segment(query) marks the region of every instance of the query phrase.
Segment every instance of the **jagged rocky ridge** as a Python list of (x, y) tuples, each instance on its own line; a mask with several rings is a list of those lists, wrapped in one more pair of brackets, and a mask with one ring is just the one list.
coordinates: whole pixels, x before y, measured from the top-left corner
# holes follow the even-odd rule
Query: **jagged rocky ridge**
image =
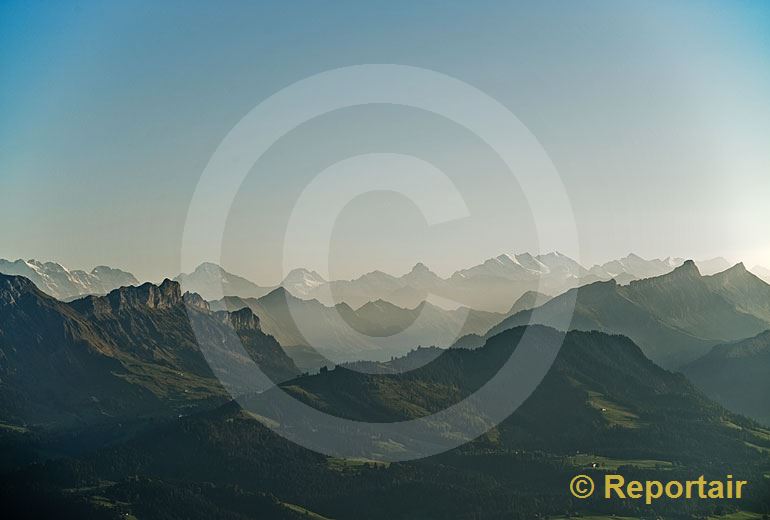
[[(248, 308), (234, 313), (210, 311), (206, 302), (195, 294), (182, 294), (178, 283), (168, 280), (157, 286), (149, 283), (116, 289), (105, 296), (89, 296), (66, 304), (45, 294), (23, 277), (0, 275), (0, 409), (3, 417), (14, 422), (44, 424), (76, 424), (107, 420), (112, 416), (172, 414), (219, 402), (229, 397), (217, 378), (225, 373), (233, 391), (254, 391), (254, 377), (245, 357), (253, 360), (272, 379), (280, 381), (293, 377), (299, 371), (274, 338), (261, 331), (258, 319)], [(197, 337), (190, 326), (196, 324)]]

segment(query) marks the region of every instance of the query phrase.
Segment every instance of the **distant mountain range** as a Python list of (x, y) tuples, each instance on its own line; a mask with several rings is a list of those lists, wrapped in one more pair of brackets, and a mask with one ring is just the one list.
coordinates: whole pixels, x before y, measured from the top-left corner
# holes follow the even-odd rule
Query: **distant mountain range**
[(79, 270), (69, 270), (57, 263), (51, 262), (44, 263), (34, 260), (21, 260), (11, 261), (0, 259), (0, 273), (10, 275), (17, 275), (26, 277), (34, 283), (38, 289), (58, 299), (66, 301), (81, 296), (92, 294), (105, 294), (114, 289), (122, 286), (139, 285), (138, 280), (131, 274), (121, 270), (103, 266), (96, 267), (90, 272)]
[[(673, 258), (646, 260), (634, 254), (587, 269), (572, 259), (558, 252), (539, 255), (523, 254), (504, 254), (486, 261), (479, 265), (458, 271), (447, 278), (441, 278), (422, 263), (416, 264), (411, 271), (402, 276), (395, 276), (379, 271), (373, 271), (353, 280), (326, 280), (318, 273), (305, 269), (293, 269), (279, 285), (271, 287), (259, 286), (243, 278), (229, 273), (215, 264), (204, 263), (192, 273), (179, 275), (176, 279), (185, 290), (198, 293), (208, 300), (217, 300), (225, 296), (238, 296), (244, 298), (260, 298), (278, 286), (285, 288), (293, 295), (302, 299), (315, 299), (328, 306), (343, 302), (356, 309), (369, 302), (383, 300), (403, 308), (413, 308), (427, 300), (437, 305), (448, 308), (463, 306), (490, 312), (508, 312), (513, 304), (526, 293), (537, 291), (550, 295), (558, 295), (570, 289), (598, 281), (615, 280), (622, 285), (634, 280), (666, 274), (684, 263), (684, 259)], [(727, 269), (730, 265), (723, 257), (696, 263), (704, 274), (713, 274)]]
[[(724, 258), (697, 263), (676, 258), (646, 260), (634, 255), (587, 269), (560, 253), (543, 255), (503, 255), (443, 279), (420, 263), (404, 276), (396, 277), (376, 271), (350, 281), (326, 281), (317, 273), (299, 268), (291, 272), (278, 288), (261, 287), (214, 264), (202, 264), (193, 273), (176, 277), (182, 290), (202, 292), (204, 297), (232, 293), (213, 302), (214, 310), (236, 311), (248, 307), (261, 319), (261, 327), (289, 351), (293, 360), (303, 370), (313, 370), (325, 365), (358, 360), (385, 361), (419, 346), (441, 346), (474, 347), (501, 330), (529, 323), (530, 309), (539, 307), (539, 322), (555, 326), (567, 311), (566, 302), (576, 294), (577, 302), (571, 328), (582, 330), (598, 330), (627, 335), (637, 342), (651, 359), (673, 369), (701, 357), (716, 344), (751, 337), (770, 328), (770, 287), (741, 264), (704, 277), (697, 265), (711, 272), (726, 267)], [(44, 291), (65, 296), (90, 291), (105, 293), (111, 285), (139, 284), (131, 274), (102, 266), (89, 273), (68, 270), (56, 264), (31, 261), (1, 262), (2, 269), (25, 272)], [(500, 312), (478, 310), (471, 306), (449, 310), (424, 300), (429, 294), (452, 302), (473, 301), (483, 309), (486, 296)], [(555, 298), (528, 288), (542, 275), (543, 285), (553, 291), (568, 288)], [(345, 302), (334, 305), (314, 297), (331, 294)], [(290, 315), (288, 301), (299, 316)], [(391, 300), (414, 303), (398, 305)], [(295, 318), (299, 319), (304, 330), (298, 328)]]
[[(559, 324), (571, 316), (571, 328), (579, 330), (595, 330), (626, 335), (635, 341), (651, 359), (665, 367), (676, 368), (701, 356), (717, 343), (736, 340), (753, 336), (770, 328), (770, 285), (746, 270), (742, 263), (722, 272), (708, 276), (702, 276), (694, 262), (687, 261), (667, 274), (631, 282), (627, 285), (620, 285), (614, 280), (586, 285), (554, 298), (539, 307), (537, 313), (523, 311), (509, 317), (488, 331), (485, 337), (490, 337), (506, 329), (527, 324), (531, 319), (546, 325)], [(458, 346), (471, 346), (483, 343), (484, 338), (467, 337), (460, 340)], [(574, 313), (569, 303), (575, 301)]]
[[(247, 308), (234, 313), (210, 311), (206, 302), (194, 294), (182, 294), (178, 283), (167, 280), (160, 285), (146, 284), (117, 289), (104, 296), (89, 296), (66, 304), (43, 293), (27, 278), (0, 274), (0, 418), (20, 424), (75, 425), (103, 422), (114, 416), (167, 416), (221, 403), (227, 394), (218, 381), (216, 372), (227, 372), (231, 381), (241, 385), (241, 391), (250, 391), (252, 374), (235, 347), (241, 343), (253, 360), (275, 381), (286, 380), (300, 372), (274, 339), (260, 330), (258, 318)], [(207, 331), (205, 337), (195, 336), (191, 328), (191, 319)], [(205, 344), (211, 354), (205, 358), (199, 348)]]
[[(374, 271), (352, 280), (326, 280), (317, 272), (304, 269), (294, 269), (276, 286), (260, 286), (243, 277), (228, 272), (220, 266), (212, 263), (203, 263), (190, 274), (181, 273), (174, 278), (186, 292), (197, 293), (210, 302), (230, 295), (245, 298), (261, 298), (278, 287), (283, 287), (296, 297), (309, 300), (315, 299), (328, 306), (344, 303), (355, 309), (369, 302), (383, 300), (403, 308), (413, 308), (425, 301), (450, 309), (462, 306), (490, 312), (508, 313), (512, 305), (526, 293), (538, 291), (551, 296), (560, 294), (570, 289), (598, 281), (615, 280), (622, 286), (634, 280), (666, 274), (683, 263), (685, 259), (673, 258), (647, 260), (633, 254), (588, 269), (560, 252), (539, 255), (523, 254), (504, 254), (467, 269), (460, 270), (447, 278), (440, 277), (422, 263), (416, 264), (409, 273), (400, 276)], [(63, 301), (90, 294), (104, 294), (116, 288), (140, 283), (129, 273), (103, 266), (96, 267), (89, 273), (79, 270), (71, 270), (52, 262), (0, 260), (0, 273), (27, 276), (44, 292)], [(722, 257), (696, 263), (703, 274), (712, 274), (728, 269), (729, 263)], [(753, 270), (770, 280), (770, 272), (758, 266)]]
[(184, 291), (198, 294), (208, 301), (220, 299), (225, 296), (248, 297), (259, 298), (274, 289), (270, 287), (261, 287), (242, 277), (229, 273), (217, 264), (209, 263), (202, 263), (190, 274), (180, 274), (174, 278), (180, 285)]
[[(276, 338), (301, 369), (311, 370), (331, 364), (330, 359), (339, 362), (363, 359), (381, 361), (404, 354), (416, 346), (451, 346), (459, 337), (469, 334), (482, 334), (505, 318), (507, 314), (464, 309), (446, 310), (426, 302), (410, 309), (402, 308), (383, 300), (368, 302), (355, 310), (345, 302), (329, 307), (316, 300), (305, 300), (295, 297), (286, 289), (280, 287), (260, 298), (227, 297), (211, 303), (211, 309), (233, 311), (247, 307), (260, 317), (263, 330)], [(530, 296), (527, 301), (522, 301), (518, 306), (526, 307), (536, 301)]]

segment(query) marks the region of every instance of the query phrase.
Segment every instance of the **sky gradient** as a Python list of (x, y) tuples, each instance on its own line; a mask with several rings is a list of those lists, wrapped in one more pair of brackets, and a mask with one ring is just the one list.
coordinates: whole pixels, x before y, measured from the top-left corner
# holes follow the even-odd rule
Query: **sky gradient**
[[(426, 68), (460, 79), (498, 100), (522, 121), (543, 146), (562, 177), (576, 217), (580, 250), (564, 251), (589, 265), (634, 252), (647, 257), (724, 257), (770, 267), (770, 12), (767, 2), (541, 2), (535, 5), (506, 2), (295, 2), (225, 2), (120, 2), (4, 2), (0, 7), (0, 257), (51, 259), (79, 269), (105, 264), (130, 270), (140, 278), (153, 279), (179, 272), (182, 234), (192, 195), (208, 160), (234, 125), (264, 99), (292, 83), (325, 70), (366, 63), (396, 63)], [(471, 217), (436, 227), (427, 226), (414, 204), (394, 193), (373, 193), (353, 200), (339, 216), (330, 252), (331, 274), (344, 279), (378, 268), (398, 275), (420, 260), (442, 275), (510, 250), (559, 249), (558, 244), (538, 244), (522, 192), (486, 144), (460, 126), (433, 114), (396, 106), (376, 105), (341, 110), (307, 122), (279, 140), (253, 168), (232, 205), (220, 260), (226, 268), (268, 285), (282, 277), (282, 241), (291, 210), (304, 187), (325, 167), (355, 154), (387, 152), (419, 156), (442, 169), (466, 199)]]

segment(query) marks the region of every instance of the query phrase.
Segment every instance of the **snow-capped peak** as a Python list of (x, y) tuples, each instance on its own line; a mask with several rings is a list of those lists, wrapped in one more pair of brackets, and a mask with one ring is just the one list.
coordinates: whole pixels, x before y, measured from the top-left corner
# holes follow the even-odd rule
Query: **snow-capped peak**
[(43, 292), (60, 299), (69, 299), (89, 294), (104, 294), (120, 286), (138, 284), (137, 280), (129, 273), (115, 269), (106, 268), (95, 269), (90, 273), (80, 270), (70, 270), (55, 262), (41, 262), (34, 259), (11, 261), (0, 259), (0, 273), (11, 275), (23, 276), (29, 279)]

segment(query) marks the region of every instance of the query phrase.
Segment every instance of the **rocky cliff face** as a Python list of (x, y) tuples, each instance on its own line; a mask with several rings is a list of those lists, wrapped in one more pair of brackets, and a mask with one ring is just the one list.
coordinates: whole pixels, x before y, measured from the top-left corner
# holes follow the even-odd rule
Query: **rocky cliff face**
[(226, 378), (230, 392), (250, 388), (254, 362), (272, 381), (279, 382), (297, 375), (299, 371), (274, 338), (261, 332), (258, 318), (248, 309), (232, 313), (224, 312), (212, 313), (201, 297), (193, 294), (182, 295), (178, 283), (166, 279), (161, 285), (146, 284), (116, 289), (105, 296), (90, 296), (68, 303), (60, 302), (41, 292), (28, 280), (21, 277), (0, 275), (0, 416), (20, 422), (53, 424), (99, 421), (127, 415), (170, 415), (221, 401), (229, 396), (220, 381)]
[(252, 312), (252, 310), (246, 307), (233, 312), (220, 311), (219, 315), (237, 331), (256, 331), (261, 330), (259, 318)]
[(162, 309), (169, 308), (182, 302), (182, 295), (179, 283), (166, 279), (158, 286), (150, 283), (146, 283), (136, 287), (133, 286), (125, 287), (115, 290), (108, 294), (107, 298), (114, 309), (121, 308), (141, 306), (145, 306), (152, 309)]

